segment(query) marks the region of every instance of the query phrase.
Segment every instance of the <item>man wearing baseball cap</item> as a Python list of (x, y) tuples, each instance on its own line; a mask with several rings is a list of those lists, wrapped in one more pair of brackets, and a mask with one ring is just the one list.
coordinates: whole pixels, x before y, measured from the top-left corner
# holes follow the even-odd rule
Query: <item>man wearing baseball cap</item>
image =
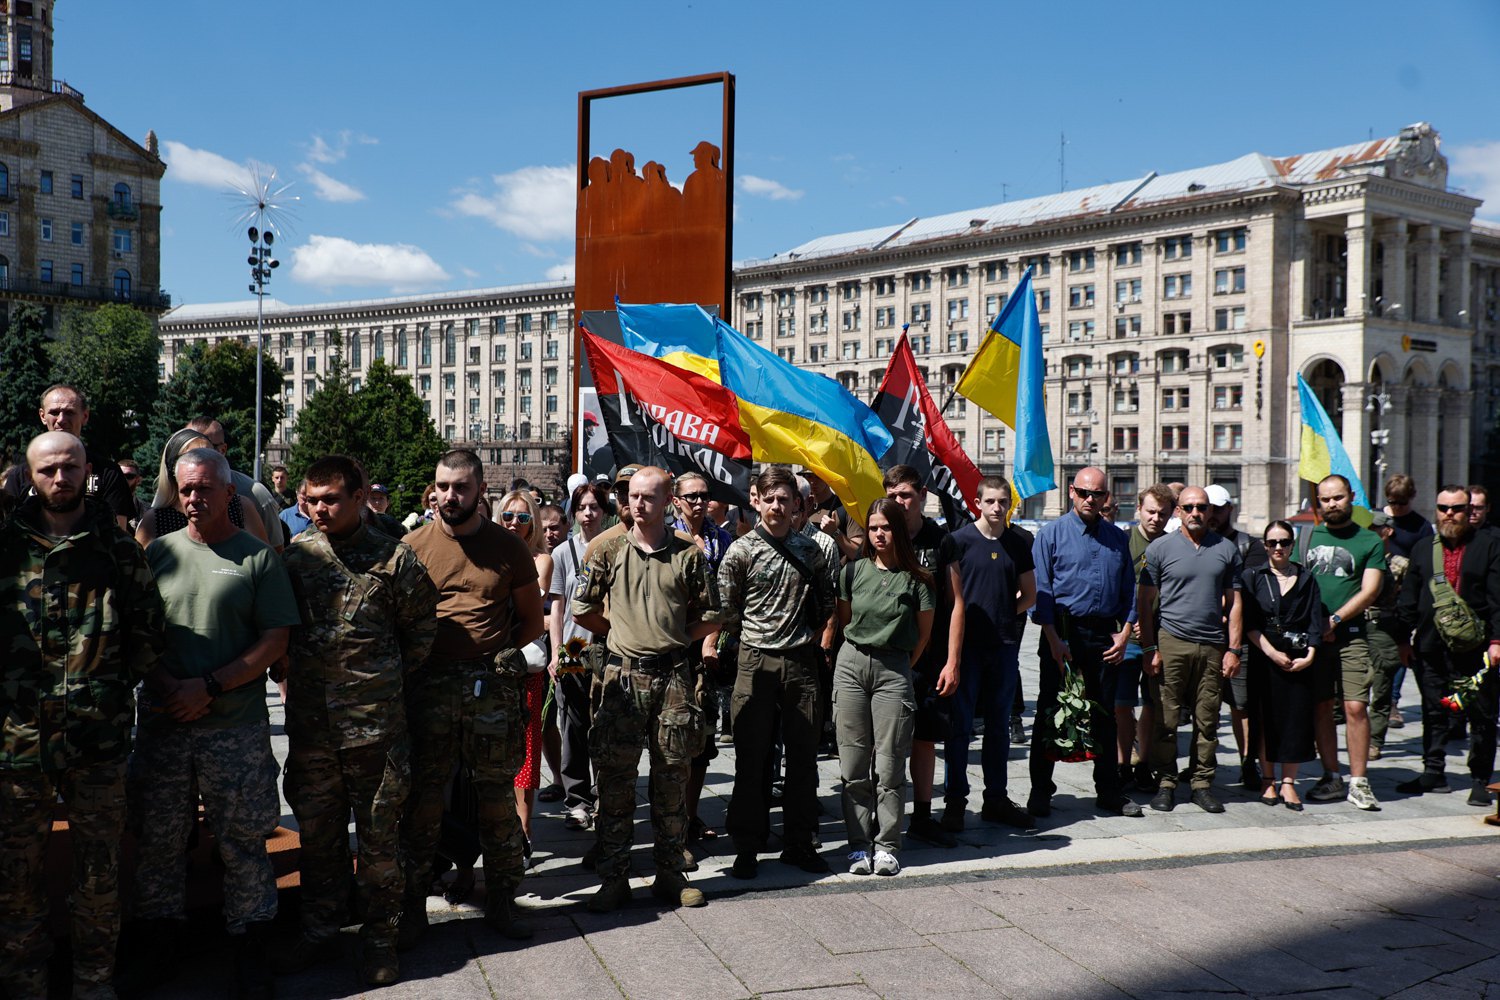
[[(1255, 748), (1250, 745), (1249, 703), (1246, 672), (1242, 670), (1221, 686), (1223, 698), (1230, 710), (1231, 728), (1241, 762), (1240, 782), (1245, 789), (1257, 793), (1261, 792), (1261, 781)], [(1212, 509), (1209, 515), (1211, 529), (1235, 546), (1245, 569), (1252, 570), (1268, 565), (1269, 557), (1263, 542), (1247, 533), (1237, 531), (1233, 526), (1234, 514), (1233, 498), (1223, 485), (1214, 484), (1204, 488)], [(1248, 662), (1248, 645), (1240, 650), (1241, 663)]]

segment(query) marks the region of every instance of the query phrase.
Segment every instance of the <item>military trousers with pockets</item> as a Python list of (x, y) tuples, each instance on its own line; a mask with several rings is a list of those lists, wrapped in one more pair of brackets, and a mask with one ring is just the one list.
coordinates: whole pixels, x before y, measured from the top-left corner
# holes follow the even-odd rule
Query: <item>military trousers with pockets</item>
[(599, 794), (595, 824), (598, 849), (597, 871), (603, 878), (628, 877), (637, 799), (636, 788), (641, 751), (649, 752), (650, 816), (655, 833), (653, 855), (657, 873), (682, 871), (687, 829), (686, 791), (692, 759), (702, 751), (706, 726), (696, 701), (692, 670), (685, 662), (656, 674), (634, 671), (613, 656), (604, 668), (590, 739)]
[(1151, 678), (1153, 698), (1160, 709), (1156, 715), (1151, 760), (1152, 767), (1163, 788), (1175, 789), (1178, 782), (1177, 755), (1177, 728), (1182, 705), (1190, 709), (1192, 727), (1190, 788), (1197, 790), (1211, 788), (1215, 774), (1217, 739), (1221, 700), (1222, 661), (1227, 645), (1189, 642), (1161, 630), (1158, 639), (1163, 671)]
[(357, 882), (365, 907), (362, 937), (369, 945), (394, 947), (405, 884), (398, 858), (400, 820), (410, 788), (409, 749), (405, 734), (363, 745), (344, 748), (294, 740), (289, 751), (284, 788), (298, 822), (301, 846), (301, 923), (304, 936), (315, 941), (330, 938), (347, 922), (345, 909), (350, 881), (349, 816), (353, 814), (358, 844)]
[(764, 852), (770, 834), (769, 767), (776, 741), (778, 716), (784, 748), (785, 777), (783, 806), (784, 842), (787, 847), (812, 847), (817, 829), (817, 750), (822, 727), (819, 713), (822, 654), (817, 645), (809, 644), (789, 650), (765, 650), (741, 645), (731, 705), (731, 716), (736, 756), (735, 781), (725, 826), (739, 852)]
[(497, 672), (489, 661), (442, 661), (434, 658), (421, 670), (407, 675), (405, 690), (411, 761), (411, 788), (402, 817), (400, 853), (409, 896), (425, 895), (432, 880), (433, 861), (441, 830), (444, 790), (456, 762), (470, 768), (478, 801), (479, 836), (487, 891), (514, 894), (524, 875), (524, 837), (514, 798), (514, 779), (524, 760), (525, 713), (522, 677)]
[(57, 797), (66, 802), (73, 867), (70, 897), (74, 995), (83, 996), (106, 991), (113, 975), (120, 924), (119, 849), (126, 822), (125, 763), (118, 761), (77, 767), (57, 774), (0, 771), (0, 993), (21, 1000), (44, 1000), (48, 992), (47, 971), (54, 944), (48, 925), (49, 907), (45, 876), (45, 860)]
[(139, 726), (128, 773), (132, 828), (137, 832), (139, 857), (135, 880), (134, 914), (143, 919), (184, 919), (186, 915), (186, 848), (196, 815), (195, 790), (204, 803), (206, 817), (224, 864), (223, 912), (230, 934), (244, 933), (247, 925), (275, 919), (278, 890), (265, 842), (280, 822), (280, 802), (275, 785), (279, 769), (271, 752), (268, 722), (223, 728), (155, 721)]

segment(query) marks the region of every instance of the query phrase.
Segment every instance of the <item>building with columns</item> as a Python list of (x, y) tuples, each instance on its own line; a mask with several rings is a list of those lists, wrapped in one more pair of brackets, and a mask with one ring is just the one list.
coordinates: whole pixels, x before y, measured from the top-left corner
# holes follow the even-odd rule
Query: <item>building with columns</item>
[(16, 0), (0, 4), (0, 310), (13, 301), (36, 303), (46, 310), (49, 326), (56, 328), (60, 307), (123, 303), (157, 317), (171, 305), (160, 286), (160, 181), (165, 171), (153, 133), (137, 144), (84, 104), (84, 94), (53, 76), (53, 0)]
[[(1466, 479), (1500, 401), (1500, 231), (1473, 224), (1478, 201), (1449, 190), (1437, 132), (1421, 123), (1383, 139), (1281, 158), (1250, 153), (1231, 161), (820, 238), (736, 268), (731, 320), (737, 328), (798, 366), (824, 373), (869, 400), (903, 327), (950, 423), (982, 470), (1005, 472), (1009, 431), (950, 390), (1028, 265), (1032, 267), (1046, 349), (1049, 424), (1061, 482), (1086, 463), (1102, 466), (1128, 518), (1138, 490), (1156, 480), (1225, 485), (1251, 528), (1296, 511), (1312, 490), (1296, 478), (1300, 420), (1295, 376), (1304, 375), (1328, 409), (1374, 496), (1384, 472), (1408, 471), (1426, 492), (1442, 481)], [(290, 414), (314, 388), (329, 330), (340, 329), (365, 359), (379, 348), (412, 375), (441, 433), (486, 448), (522, 439), (555, 449), (572, 419), (568, 381), (574, 368), (570, 285), (549, 284), (303, 307), (267, 306), (267, 346), (287, 370)], [(254, 337), (254, 303), (180, 308), (162, 319), (167, 363), (187, 338)], [(1048, 517), (1064, 508), (1065, 493), (1030, 500), (1026, 513)], [(423, 330), (441, 349), (422, 350)]]

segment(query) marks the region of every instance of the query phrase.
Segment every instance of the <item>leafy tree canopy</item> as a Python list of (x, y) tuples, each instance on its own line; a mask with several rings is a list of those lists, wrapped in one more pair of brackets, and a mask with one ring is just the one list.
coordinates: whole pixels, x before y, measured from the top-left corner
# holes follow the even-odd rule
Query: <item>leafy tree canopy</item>
[(160, 342), (151, 319), (136, 309), (118, 304), (107, 304), (95, 309), (69, 309), (64, 315), (59, 338), (52, 345), (54, 381), (75, 385), (86, 394), (91, 417), (84, 433), (90, 444), (113, 458), (132, 454), (146, 441), (148, 420), (158, 397)]
[(38, 417), (41, 395), (53, 381), (43, 311), (38, 307), (26, 304), (11, 305), (7, 330), (0, 340), (0, 467), (20, 460), (29, 441), (43, 430)]

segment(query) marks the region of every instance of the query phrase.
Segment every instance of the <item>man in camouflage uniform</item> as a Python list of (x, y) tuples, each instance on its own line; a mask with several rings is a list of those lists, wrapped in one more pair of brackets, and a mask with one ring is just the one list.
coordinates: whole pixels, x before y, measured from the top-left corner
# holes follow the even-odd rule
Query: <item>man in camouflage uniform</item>
[(645, 748), (650, 754), (651, 814), (656, 833), (654, 855), (657, 873), (652, 894), (673, 906), (702, 906), (704, 894), (688, 885), (683, 874), (687, 819), (686, 794), (691, 760), (701, 751), (706, 725), (697, 703), (686, 647), (717, 634), (720, 605), (716, 582), (699, 547), (669, 530), (665, 517), (671, 505), (670, 476), (663, 470), (648, 466), (631, 476), (628, 499), (632, 523), (629, 530), (591, 548), (573, 596), (574, 621), (598, 637), (605, 636), (608, 652), (590, 742), (597, 778), (599, 806), (595, 822), (599, 855), (596, 866), (604, 883), (587, 904), (592, 912), (609, 912), (630, 900), (629, 865), (640, 753)]
[(233, 487), (227, 460), (213, 448), (198, 448), (179, 456), (174, 470), (189, 522), (186, 529), (156, 538), (145, 551), (162, 596), (169, 631), (161, 666), (147, 678), (129, 774), (133, 821), (139, 835), (135, 909), (147, 938), (133, 953), (139, 962), (135, 986), (174, 972), (173, 951), (186, 915), (185, 851), (200, 794), (223, 864), (223, 912), (234, 950), (231, 996), (270, 997), (273, 985), (265, 964), (264, 945), (277, 910), (276, 884), (265, 842), (281, 818), (266, 699), (266, 673), (286, 652), (291, 627), (301, 622), (285, 567), (269, 545), (231, 523), (228, 510)]
[(0, 532), (0, 702), (4, 707), (0, 744), (0, 991), (17, 1000), (47, 997), (47, 970), (52, 948), (43, 862), (58, 796), (67, 803), (74, 871), (71, 908), (74, 998), (110, 997), (120, 919), (118, 888), (119, 848), (126, 820), (124, 777), (134, 713), (134, 686), (154, 667), (161, 650), (164, 627), (160, 597), (140, 548), (84, 500), (88, 468), (83, 443), (70, 433), (48, 432), (36, 437), (26, 451), (32, 494)]
[(835, 609), (835, 567), (814, 540), (793, 529), (802, 498), (795, 479), (786, 467), (770, 466), (757, 477), (761, 523), (731, 545), (718, 572), (724, 626), (740, 631), (739, 657), (731, 710), (736, 756), (735, 782), (726, 825), (738, 852), (731, 873), (737, 878), (755, 878), (759, 852), (765, 851), (770, 832), (767, 769), (779, 722), (785, 746), (784, 847), (779, 860), (811, 873), (828, 873), (829, 867), (814, 846), (818, 812), (816, 758), (820, 732), (820, 669), (823, 659), (820, 640)]
[(426, 662), (436, 630), (437, 595), (426, 570), (409, 547), (365, 525), (366, 492), (362, 467), (346, 456), (326, 456), (305, 471), (304, 491), (316, 531), (304, 534), (283, 553), (302, 610), (303, 624), (291, 643), (286, 724), (289, 746), (285, 791), (299, 824), (301, 844), (301, 939), (277, 963), (279, 972), (301, 971), (327, 955), (342, 924), (341, 912), (348, 893), (350, 866), (347, 824), (352, 809), (358, 838), (358, 878), (365, 903), (360, 973), (367, 986), (386, 985), (398, 979), (399, 967), (395, 949), (404, 884), (397, 857), (399, 820), (409, 791), (409, 752), (402, 678)]
[(439, 596), (435, 637), (427, 667), (408, 678), (405, 695), (410, 734), (412, 783), (401, 826), (401, 855), (406, 881), (399, 945), (413, 947), (427, 927), (426, 899), (442, 822), (444, 789), (457, 763), (470, 768), (478, 800), (478, 820), (487, 894), (485, 922), (504, 937), (520, 941), (533, 935), (529, 926), (514, 914), (513, 899), (524, 872), (524, 839), (514, 799), (514, 779), (524, 761), (525, 712), (521, 686), (527, 668), (520, 650), (544, 632), (544, 611), (536, 567), (525, 541), (478, 512), (485, 485), (482, 463), (472, 451), (459, 449), (441, 456), (435, 474), (438, 519), (412, 531), (404, 539), (426, 568)]

